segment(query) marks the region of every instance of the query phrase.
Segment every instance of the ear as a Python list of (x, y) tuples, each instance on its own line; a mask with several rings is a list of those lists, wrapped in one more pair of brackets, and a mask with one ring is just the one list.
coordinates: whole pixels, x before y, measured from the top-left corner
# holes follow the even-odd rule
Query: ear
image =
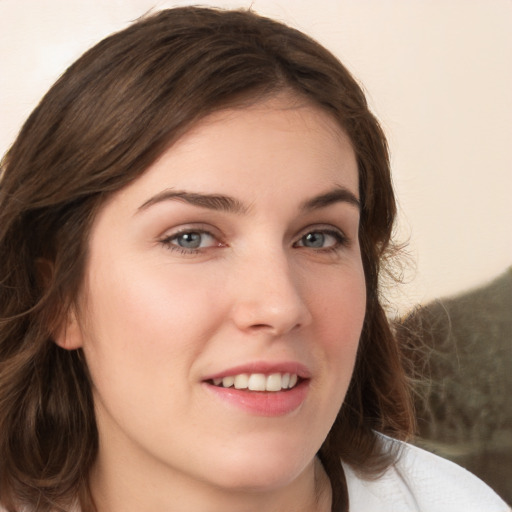
[(83, 338), (81, 325), (78, 319), (75, 306), (71, 305), (65, 314), (65, 318), (63, 318), (62, 323), (54, 334), (53, 339), (58, 346), (66, 350), (74, 350), (83, 347)]
[[(74, 350), (82, 346), (82, 333), (75, 306), (71, 305), (64, 313), (63, 318), (53, 333), (53, 339), (56, 344), (62, 348), (68, 350)], [(54, 267), (53, 262), (45, 258), (37, 258), (36, 263), (36, 278), (39, 285), (43, 290), (50, 286), (54, 273)]]

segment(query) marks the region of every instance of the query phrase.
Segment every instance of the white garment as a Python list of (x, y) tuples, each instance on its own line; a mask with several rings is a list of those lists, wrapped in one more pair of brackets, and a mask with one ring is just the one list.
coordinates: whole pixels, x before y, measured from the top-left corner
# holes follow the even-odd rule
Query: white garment
[(483, 482), (471, 473), (451, 462), (411, 445), (400, 443), (401, 455), (397, 463), (389, 468), (380, 478), (370, 481), (359, 478), (348, 466), (344, 465), (349, 493), (349, 512), (510, 512), (511, 510), (501, 498)]

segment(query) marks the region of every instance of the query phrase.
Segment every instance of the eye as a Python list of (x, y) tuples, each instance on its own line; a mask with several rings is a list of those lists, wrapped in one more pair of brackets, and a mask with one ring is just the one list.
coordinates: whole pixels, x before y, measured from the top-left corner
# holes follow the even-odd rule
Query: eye
[(198, 250), (216, 246), (221, 246), (222, 244), (210, 233), (206, 231), (196, 230), (189, 230), (176, 233), (165, 238), (160, 242), (172, 250), (177, 250), (184, 253), (193, 253)]
[(196, 249), (201, 247), (205, 243), (207, 243), (207, 239), (212, 237), (204, 233), (196, 232), (187, 232), (176, 236), (173, 240), (175, 244), (181, 247), (189, 249)]
[(326, 229), (320, 230), (309, 231), (298, 240), (294, 245), (296, 247), (301, 247), (324, 250), (335, 249), (342, 245), (346, 245), (347, 241), (345, 237), (341, 232), (334, 230), (329, 230)]

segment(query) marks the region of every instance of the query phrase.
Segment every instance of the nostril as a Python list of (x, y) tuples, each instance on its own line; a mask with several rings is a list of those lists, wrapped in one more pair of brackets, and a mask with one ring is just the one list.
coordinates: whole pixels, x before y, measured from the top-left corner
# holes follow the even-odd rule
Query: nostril
[(255, 333), (267, 333), (276, 336), (303, 327), (309, 323), (311, 314), (298, 289), (288, 284), (277, 289), (259, 286), (253, 285), (242, 288), (238, 287), (235, 294), (232, 311), (232, 319), (238, 328)]
[(278, 336), (295, 330), (300, 329), (301, 325), (299, 322), (292, 326), (288, 325), (279, 325), (276, 321), (276, 325), (260, 323), (258, 324), (250, 325), (248, 329), (254, 333), (268, 334), (274, 336)]

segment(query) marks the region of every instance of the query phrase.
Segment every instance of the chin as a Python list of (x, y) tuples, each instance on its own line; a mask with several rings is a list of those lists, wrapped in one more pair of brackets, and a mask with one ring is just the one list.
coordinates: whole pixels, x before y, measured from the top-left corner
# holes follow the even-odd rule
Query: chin
[(223, 488), (228, 488), (234, 492), (258, 492), (271, 491), (286, 487), (306, 471), (313, 466), (314, 454), (308, 457), (304, 454), (303, 450), (295, 448), (291, 454), (281, 450), (264, 449), (260, 448), (255, 452), (243, 451), (230, 457), (224, 457), (222, 463), (214, 472), (217, 485)]
[(232, 474), (227, 473), (217, 484), (217, 486), (235, 493), (259, 493), (272, 492), (283, 488), (289, 485), (301, 475), (301, 471), (291, 472), (290, 468), (282, 469), (270, 468), (262, 469), (252, 468), (245, 471), (239, 471)]

